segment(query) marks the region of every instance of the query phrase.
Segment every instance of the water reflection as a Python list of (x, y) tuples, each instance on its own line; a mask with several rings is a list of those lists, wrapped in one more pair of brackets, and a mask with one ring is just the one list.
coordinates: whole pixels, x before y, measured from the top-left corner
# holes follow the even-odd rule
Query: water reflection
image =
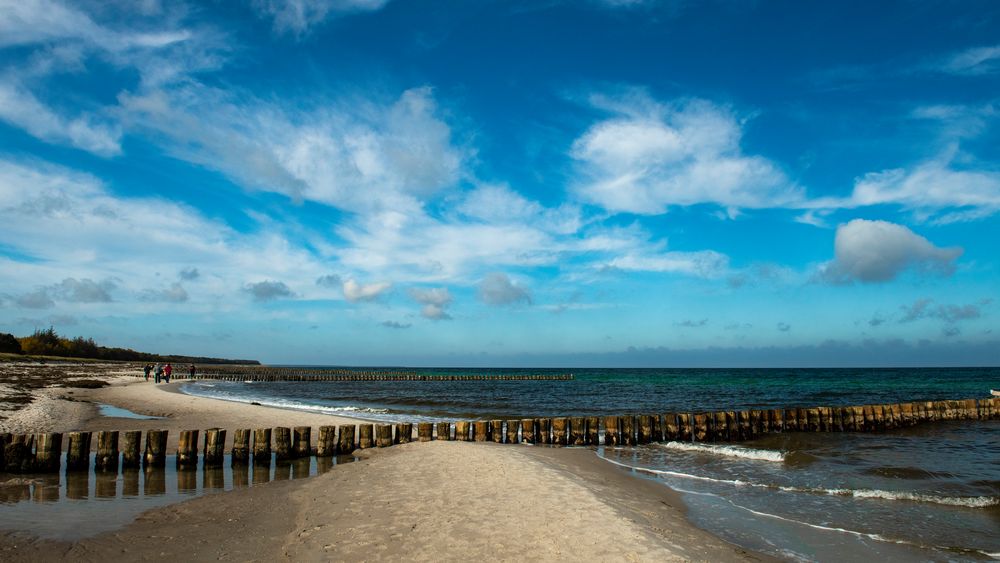
[(189, 493), (196, 493), (198, 489), (197, 477), (197, 473), (196, 469), (186, 468), (177, 470), (177, 488), (180, 494)]
[(35, 480), (35, 483), (32, 488), (32, 501), (40, 503), (48, 503), (58, 501), (59, 497), (61, 483), (59, 475), (50, 475)]
[(203, 478), (202, 480), (204, 489), (214, 491), (224, 490), (225, 486), (225, 475), (224, 470), (220, 467), (213, 468), (203, 468)]
[(130, 498), (139, 496), (139, 469), (126, 469), (122, 471), (123, 491), (123, 497)]
[(115, 498), (117, 495), (117, 485), (118, 483), (117, 474), (102, 472), (96, 475), (95, 484), (95, 497), (101, 499)]
[(291, 465), (292, 475), (292, 479), (302, 479), (310, 476), (311, 472), (312, 461), (311, 458), (302, 458), (292, 461)]
[(232, 466), (231, 470), (232, 474), (232, 488), (245, 488), (249, 486), (249, 466), (246, 464), (240, 464), (238, 465)]
[[(316, 459), (312, 457), (263, 465), (231, 464), (227, 458), (222, 467), (206, 468), (200, 462), (197, 468), (177, 469), (174, 456), (169, 456), (164, 467), (139, 469), (122, 469), (121, 473), (88, 471), (63, 471), (57, 474), (31, 475), (0, 475), (0, 530), (22, 530), (46, 538), (76, 539), (119, 528), (127, 524), (145, 510), (170, 504), (205, 494), (262, 485), (277, 480), (301, 479), (327, 472), (338, 464), (354, 460), (349, 456)], [(115, 503), (115, 510), (106, 510), (97, 503)]]
[(144, 496), (154, 496), (166, 494), (166, 469), (150, 467), (145, 469), (144, 474), (144, 485), (143, 492)]
[(290, 463), (286, 462), (280, 462), (275, 465), (274, 474), (274, 480), (277, 481), (290, 480), (290, 471), (291, 467)]
[(66, 498), (73, 500), (86, 500), (89, 494), (90, 480), (90, 475), (88, 472), (76, 471), (66, 471)]

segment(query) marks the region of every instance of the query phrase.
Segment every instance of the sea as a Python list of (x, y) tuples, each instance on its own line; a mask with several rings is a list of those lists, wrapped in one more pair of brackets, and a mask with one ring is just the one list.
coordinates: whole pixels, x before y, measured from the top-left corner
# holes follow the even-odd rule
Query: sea
[[(641, 478), (653, 480), (680, 493), (688, 509), (688, 518), (696, 525), (740, 546), (787, 560), (818, 561), (979, 561), (1000, 560), (1000, 421), (946, 421), (880, 433), (781, 433), (738, 444), (673, 442), (627, 447), (592, 447), (594, 455)], [(609, 415), (855, 405), (989, 397), (991, 388), (1000, 389), (1000, 368), (869, 369), (404, 369), (425, 376), (573, 374), (572, 381), (509, 381), (271, 382), (250, 383), (199, 381), (184, 383), (181, 391), (192, 395), (391, 422)], [(304, 375), (323, 367), (297, 367)]]

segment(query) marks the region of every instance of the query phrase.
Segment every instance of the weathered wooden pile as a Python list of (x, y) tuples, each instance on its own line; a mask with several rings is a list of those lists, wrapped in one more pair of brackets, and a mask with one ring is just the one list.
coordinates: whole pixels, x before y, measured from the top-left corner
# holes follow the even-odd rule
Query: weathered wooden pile
[[(878, 432), (936, 421), (1000, 419), (1000, 398), (992, 398), (841, 407), (825, 407), (588, 417), (569, 417), (384, 424), (364, 423), (355, 425), (319, 426), (316, 444), (312, 442), (312, 427), (236, 429), (230, 454), (232, 465), (271, 464), (272, 458), (280, 462), (314, 455), (323, 458), (352, 453), (356, 448), (380, 448), (413, 441), (448, 440), (583, 446), (592, 445), (633, 445), (664, 441), (737, 442), (776, 432)], [(59, 472), (65, 438), (65, 464), (68, 471), (89, 469), (93, 432), (72, 432), (68, 433), (0, 434), (0, 470), (12, 473)], [(147, 430), (143, 449), (142, 431), (97, 431), (94, 470), (117, 472), (119, 468), (159, 468), (166, 464), (168, 430)], [(195, 468), (200, 454), (205, 468), (223, 465), (227, 430), (213, 428), (205, 430), (199, 447), (199, 430), (181, 431), (175, 458), (178, 468)]]

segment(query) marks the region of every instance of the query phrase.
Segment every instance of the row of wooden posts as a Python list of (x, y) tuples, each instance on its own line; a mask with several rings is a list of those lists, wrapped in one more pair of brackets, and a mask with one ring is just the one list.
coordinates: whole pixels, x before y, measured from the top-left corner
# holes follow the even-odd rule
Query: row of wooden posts
[[(272, 456), (279, 462), (313, 455), (324, 457), (349, 454), (358, 448), (384, 447), (414, 441), (448, 440), (561, 445), (633, 445), (664, 441), (737, 442), (776, 432), (876, 432), (942, 420), (975, 420), (1000, 419), (1000, 398), (841, 407), (826, 407), (592, 417), (569, 417), (384, 424), (364, 423), (356, 425), (320, 426), (317, 441), (313, 446), (311, 426), (246, 429), (236, 429), (230, 454), (232, 464), (271, 464)], [(118, 468), (163, 467), (167, 454), (168, 430), (147, 430), (144, 450), (141, 431), (124, 431), (121, 442), (119, 431), (97, 431), (95, 470), (117, 472)], [(0, 434), (1, 447), (0, 468), (13, 473), (60, 471), (63, 433), (40, 433), (19, 435)], [(179, 468), (196, 467), (200, 450), (205, 468), (223, 465), (227, 430), (215, 428), (205, 430), (199, 448), (199, 429), (180, 432), (175, 462)], [(66, 470), (88, 470), (93, 433), (89, 432), (67, 432)]]
[(247, 381), (260, 382), (305, 382), (383, 381), (565, 381), (574, 379), (573, 374), (512, 374), (490, 375), (428, 375), (377, 373), (321, 374), (311, 372), (304, 374), (301, 370), (293, 373), (270, 374), (262, 373), (226, 374), (207, 372), (197, 373), (193, 376), (175, 371), (174, 379), (187, 379), (243, 382)]

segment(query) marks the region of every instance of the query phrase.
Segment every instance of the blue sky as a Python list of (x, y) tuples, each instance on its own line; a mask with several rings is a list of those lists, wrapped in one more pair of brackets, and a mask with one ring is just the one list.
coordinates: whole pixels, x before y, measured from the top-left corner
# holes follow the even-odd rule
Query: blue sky
[(1000, 257), (1000, 7), (994, 2), (530, 2), (359, 0), (263, 0), (237, 3), (0, 1), (0, 330), (24, 335), (40, 327), (147, 351), (254, 358), (270, 363), (539, 366), (1000, 365)]

